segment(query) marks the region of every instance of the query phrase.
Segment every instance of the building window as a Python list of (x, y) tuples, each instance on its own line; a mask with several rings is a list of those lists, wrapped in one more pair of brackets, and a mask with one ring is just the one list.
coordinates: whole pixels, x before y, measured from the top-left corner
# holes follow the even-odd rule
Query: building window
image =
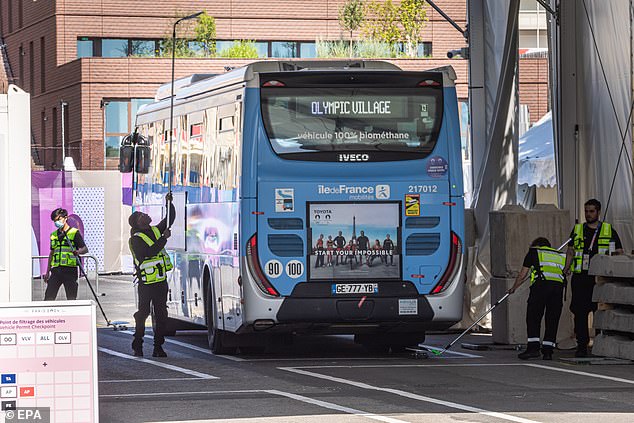
[(8, 32), (11, 33), (13, 32), (13, 0), (9, 0), (8, 3), (7, 11), (8, 17)]
[(29, 93), (34, 94), (34, 44), (32, 40), (30, 43), (29, 41)]
[(230, 41), (222, 40), (220, 41), (216, 41), (216, 50), (218, 55), (221, 56), (226, 53), (226, 51), (230, 49), (234, 45), (234, 41)]
[(104, 167), (107, 169), (117, 169), (118, 165), (120, 144), (123, 137), (132, 132), (137, 111), (141, 105), (153, 102), (153, 99), (114, 99), (114, 100), (104, 100), (105, 110), (105, 135), (104, 142), (105, 156)]
[(52, 143), (53, 147), (57, 147), (58, 145), (58, 123), (57, 108), (53, 108), (52, 111)]
[(129, 55), (128, 40), (124, 39), (101, 39), (101, 57), (126, 57)]
[[(46, 146), (47, 148), (46, 141), (46, 112), (44, 108), (41, 112), (41, 123), (40, 133), (41, 141), (40, 143), (46, 153)], [(50, 161), (50, 166), (52, 169), (56, 169), (55, 160), (55, 154), (53, 150), (52, 157), (45, 153), (45, 157)]]
[(254, 43), (258, 54), (258, 57), (263, 58), (269, 57), (269, 43), (265, 41), (257, 41)]
[(24, 54), (25, 56), (24, 46), (20, 43), (19, 50), (19, 86), (24, 89), (25, 88), (24, 73)]
[(130, 40), (130, 55), (140, 57), (152, 57), (156, 56), (157, 51), (156, 40)]
[(420, 57), (432, 57), (432, 42), (423, 42), (419, 44), (418, 43), (417, 56)]
[(77, 40), (77, 58), (90, 57), (94, 56), (94, 46), (93, 48), (94, 40), (90, 39), (84, 37)]
[(271, 57), (276, 58), (293, 58), (297, 57), (297, 43), (290, 41), (272, 41), (271, 44)]
[(23, 26), (23, 0), (19, 0), (18, 9), (18, 28), (22, 28)]
[(316, 46), (314, 42), (301, 42), (300, 45), (300, 57), (303, 58), (313, 58), (317, 57), (316, 54)]
[(45, 56), (46, 54), (45, 41), (44, 37), (40, 37), (40, 77), (41, 91), (42, 93), (46, 91), (45, 77), (46, 73), (46, 68), (45, 63), (46, 65)]

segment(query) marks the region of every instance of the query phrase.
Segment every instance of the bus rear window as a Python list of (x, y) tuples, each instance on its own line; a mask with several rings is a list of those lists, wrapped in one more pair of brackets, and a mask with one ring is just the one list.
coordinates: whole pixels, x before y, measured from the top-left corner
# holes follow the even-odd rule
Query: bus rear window
[(442, 89), (434, 87), (340, 87), (329, 88), (311, 87), (289, 88), (285, 87), (261, 88), (262, 114), (265, 128), (274, 152), (286, 159), (307, 160), (342, 161), (341, 158), (361, 153), (371, 161), (398, 160), (421, 158), (431, 153), (436, 143), (442, 119)]

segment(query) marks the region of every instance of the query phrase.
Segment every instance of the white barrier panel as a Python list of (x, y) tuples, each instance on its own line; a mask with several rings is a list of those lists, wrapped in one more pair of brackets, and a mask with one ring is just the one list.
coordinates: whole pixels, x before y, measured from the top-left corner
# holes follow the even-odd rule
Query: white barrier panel
[(7, 94), (0, 95), (0, 302), (31, 300), (31, 235), (31, 185), (30, 162), (30, 96), (15, 85), (10, 85)]
[(66, 301), (58, 302), (0, 303), (0, 395), (1, 407), (0, 416), (7, 420), (15, 418), (18, 414), (39, 413), (45, 422), (44, 416), (50, 415), (50, 423), (61, 422), (98, 422), (98, 391), (96, 317), (95, 304), (91, 301)]

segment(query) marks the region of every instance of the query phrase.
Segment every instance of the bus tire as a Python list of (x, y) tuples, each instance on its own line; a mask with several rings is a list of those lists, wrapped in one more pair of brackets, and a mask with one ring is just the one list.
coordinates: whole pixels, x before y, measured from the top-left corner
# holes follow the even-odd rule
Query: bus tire
[(215, 298), (211, 284), (211, 281), (209, 281), (206, 297), (207, 333), (209, 347), (213, 354), (234, 354), (236, 351), (236, 347), (230, 347), (226, 345), (230, 334), (223, 330), (217, 328), (218, 313)]

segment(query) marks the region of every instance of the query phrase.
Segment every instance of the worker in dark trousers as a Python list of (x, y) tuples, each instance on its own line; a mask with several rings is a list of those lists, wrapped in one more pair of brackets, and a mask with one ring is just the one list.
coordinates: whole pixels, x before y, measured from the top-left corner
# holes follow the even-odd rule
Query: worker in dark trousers
[(129, 216), (129, 223), (131, 227), (129, 245), (135, 263), (135, 275), (138, 282), (138, 311), (134, 314), (135, 322), (135, 332), (132, 347), (134, 356), (143, 357), (143, 339), (145, 331), (145, 322), (150, 313), (150, 305), (154, 311), (154, 344), (153, 357), (166, 357), (167, 355), (162, 347), (165, 339), (164, 334), (166, 330), (168, 316), (166, 303), (168, 295), (167, 272), (173, 268), (170, 258), (164, 248), (171, 233), (169, 228), (175, 219), (175, 209), (172, 203), (172, 196), (169, 192), (166, 196), (166, 203), (169, 208), (169, 226), (166, 217), (155, 226), (151, 226), (151, 217), (144, 213), (136, 211)]
[(568, 245), (565, 269), (567, 273), (573, 272), (571, 284), (572, 295), (570, 309), (574, 316), (574, 326), (577, 343), (576, 357), (587, 357), (589, 340), (588, 314), (597, 310), (597, 303), (592, 301), (592, 296), (595, 283), (594, 276), (588, 275), (589, 264), (592, 257), (598, 254), (623, 254), (623, 249), (619, 236), (611, 224), (599, 220), (601, 209), (601, 203), (595, 199), (590, 199), (584, 204), (585, 224), (576, 224), (570, 236), (572, 242)]
[(64, 285), (67, 300), (73, 300), (77, 299), (78, 285), (77, 281), (78, 277), (79, 255), (88, 253), (88, 249), (79, 230), (70, 226), (67, 222), (68, 218), (68, 211), (62, 208), (57, 208), (51, 214), (51, 219), (54, 223), (57, 229), (51, 233), (50, 240), (50, 252), (48, 260), (47, 272), (44, 277), (47, 283), (44, 300), (49, 301), (54, 301), (61, 285)]
[(541, 322), (545, 311), (545, 331), (543, 341), (541, 345), (541, 352), (544, 360), (551, 360), (556, 343), (556, 336), (563, 303), (562, 297), (565, 285), (564, 267), (566, 259), (566, 255), (552, 248), (547, 238), (539, 237), (532, 242), (530, 248), (523, 261), (523, 266), (516, 279), (514, 285), (508, 290), (509, 294), (513, 294), (516, 290), (526, 279), (530, 270), (530, 291), (527, 306), (526, 318), (527, 330), (527, 347), (525, 351), (519, 354), (518, 358), (524, 360), (540, 357), (540, 340)]

